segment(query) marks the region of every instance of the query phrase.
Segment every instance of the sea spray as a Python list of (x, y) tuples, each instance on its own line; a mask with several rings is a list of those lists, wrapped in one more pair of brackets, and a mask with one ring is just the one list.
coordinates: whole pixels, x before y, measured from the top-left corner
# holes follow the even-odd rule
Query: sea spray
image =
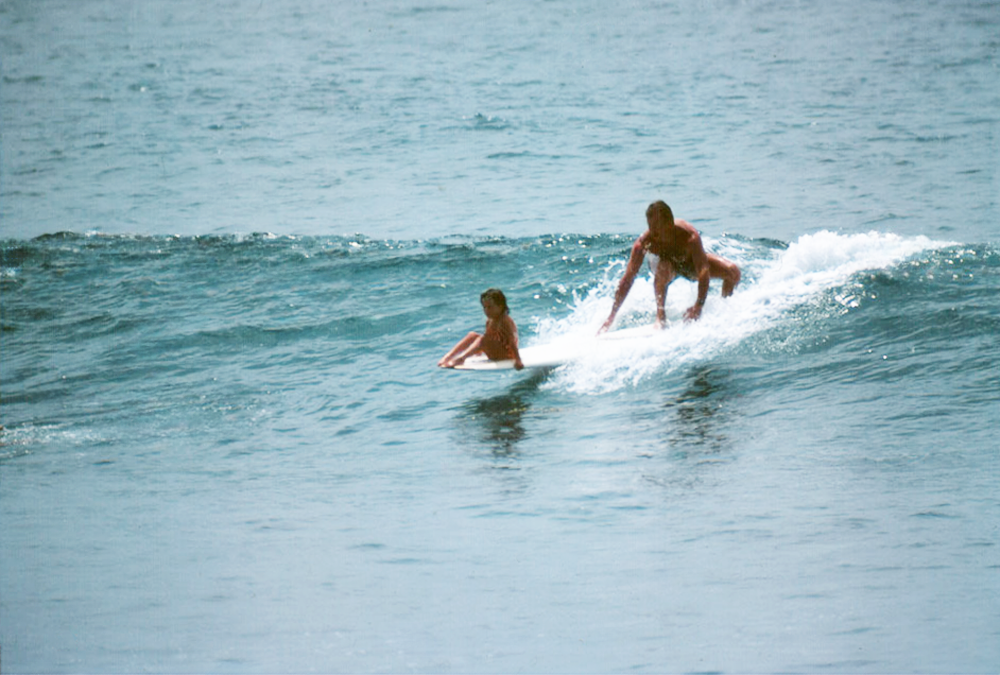
[[(635, 385), (651, 376), (665, 374), (709, 359), (786, 320), (794, 309), (816, 301), (825, 292), (848, 283), (860, 271), (888, 268), (925, 250), (950, 245), (923, 237), (907, 237), (875, 232), (847, 235), (823, 231), (803, 236), (783, 250), (775, 250), (772, 257), (748, 256), (730, 244), (724, 252), (745, 270), (743, 282), (731, 298), (719, 299), (718, 282), (714, 283), (700, 321), (693, 323), (683, 322), (683, 313), (696, 298), (696, 284), (680, 280), (670, 286), (667, 298), (667, 313), (670, 324), (660, 335), (608, 344), (581, 351), (582, 357), (560, 370), (548, 385), (577, 393), (601, 393)], [(601, 282), (577, 302), (568, 318), (539, 322), (539, 341), (578, 341), (596, 332), (608, 313), (622, 267), (620, 260), (609, 265)], [(651, 274), (638, 277), (619, 315), (618, 327), (652, 322), (654, 314)]]

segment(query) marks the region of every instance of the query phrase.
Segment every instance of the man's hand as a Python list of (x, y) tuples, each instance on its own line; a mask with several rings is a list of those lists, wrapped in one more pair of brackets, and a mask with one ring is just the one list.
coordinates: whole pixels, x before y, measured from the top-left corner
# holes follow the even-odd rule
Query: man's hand
[(685, 313), (684, 318), (685, 321), (695, 321), (699, 319), (701, 315), (702, 309), (702, 305), (696, 303), (689, 308)]
[(608, 331), (614, 321), (614, 317), (609, 317), (604, 323), (598, 330), (597, 335), (600, 335)]

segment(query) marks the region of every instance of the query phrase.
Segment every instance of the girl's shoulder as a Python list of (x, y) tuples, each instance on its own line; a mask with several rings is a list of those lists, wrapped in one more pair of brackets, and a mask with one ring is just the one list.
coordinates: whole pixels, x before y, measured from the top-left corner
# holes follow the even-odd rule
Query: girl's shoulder
[(487, 332), (507, 332), (516, 331), (516, 324), (509, 314), (504, 314), (504, 315), (495, 320), (487, 319), (485, 328)]
[(502, 318), (503, 325), (507, 332), (515, 334), (517, 333), (517, 327), (515, 322), (509, 314), (505, 314)]

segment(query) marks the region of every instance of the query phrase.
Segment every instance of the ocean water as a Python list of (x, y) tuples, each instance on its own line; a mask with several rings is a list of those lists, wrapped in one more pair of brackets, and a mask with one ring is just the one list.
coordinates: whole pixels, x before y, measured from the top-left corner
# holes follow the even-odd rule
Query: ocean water
[[(0, 1), (0, 667), (5, 672), (996, 672), (1000, 666), (1000, 72), (1000, 6), (990, 2), (445, 2), (439, 3)], [(585, 340), (602, 324), (647, 203), (663, 198), (702, 231), (707, 248), (740, 264), (744, 282), (724, 301), (715, 281), (701, 322), (681, 322), (695, 285), (679, 280), (668, 291), (668, 329), (649, 339), (615, 342), (559, 369), (478, 374), (438, 370), (436, 360), (467, 332), (484, 325), (478, 294), (491, 285), (505, 290), (524, 345)], [(641, 325), (654, 319), (651, 280), (638, 278), (617, 325)]]

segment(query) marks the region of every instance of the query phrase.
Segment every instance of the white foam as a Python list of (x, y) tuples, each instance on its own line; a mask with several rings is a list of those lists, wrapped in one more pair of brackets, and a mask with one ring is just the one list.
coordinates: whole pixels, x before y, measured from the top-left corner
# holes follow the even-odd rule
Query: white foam
[[(717, 245), (712, 247), (738, 263), (743, 271), (743, 281), (732, 298), (722, 300), (719, 296), (719, 282), (714, 282), (700, 321), (686, 324), (679, 319), (696, 298), (696, 284), (680, 280), (670, 286), (666, 311), (672, 322), (670, 328), (650, 338), (601, 342), (595, 347), (593, 337), (609, 312), (617, 281), (624, 268), (621, 260), (611, 265), (599, 285), (574, 302), (571, 314), (563, 319), (539, 321), (537, 342), (562, 342), (583, 357), (559, 369), (548, 385), (580, 393), (601, 393), (634, 385), (652, 376), (664, 374), (707, 359), (778, 323), (791, 309), (816, 299), (822, 293), (845, 283), (857, 272), (888, 268), (922, 251), (949, 245), (922, 237), (908, 237), (876, 232), (846, 235), (825, 231), (804, 236), (770, 258), (754, 259), (741, 250), (721, 251)], [(655, 316), (651, 277), (638, 277), (619, 314), (616, 326), (653, 322)]]

